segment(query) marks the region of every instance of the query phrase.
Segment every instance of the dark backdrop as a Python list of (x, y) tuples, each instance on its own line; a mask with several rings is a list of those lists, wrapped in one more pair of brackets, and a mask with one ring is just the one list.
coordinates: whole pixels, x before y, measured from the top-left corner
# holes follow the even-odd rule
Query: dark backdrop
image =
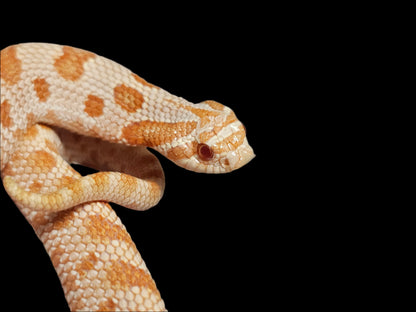
[[(0, 49), (16, 43), (37, 41), (64, 44), (88, 50), (118, 62), (152, 83), (196, 103), (210, 98), (231, 107), (248, 130), (248, 139), (257, 156), (251, 163), (237, 171), (226, 175), (202, 175), (183, 170), (159, 155), (166, 177), (166, 192), (159, 205), (145, 212), (138, 212), (112, 205), (130, 233), (157, 284), (167, 308), (171, 311), (230, 310), (256, 309), (262, 306), (272, 307), (278, 285), (273, 272), (278, 263), (270, 260), (284, 243), (274, 233), (281, 227), (272, 220), (279, 220), (279, 201), (278, 172), (282, 164), (278, 162), (280, 134), (278, 118), (271, 125), (270, 118), (279, 108), (279, 89), (276, 68), (279, 34), (265, 8), (261, 9), (242, 8), (225, 12), (220, 6), (208, 12), (203, 9), (178, 15), (169, 8), (162, 7), (149, 10), (124, 8), (122, 12), (109, 10), (104, 15), (94, 10), (63, 6), (53, 14), (45, 13), (36, 18), (17, 19), (3, 15)], [(6, 286), (1, 295), (8, 299), (23, 291), (24, 296), (13, 303), (20, 308), (64, 311), (67, 307), (59, 281), (46, 253), (29, 225), (1, 186), (0, 197), (2, 212), (2, 264), (5, 269), (2, 281)]]

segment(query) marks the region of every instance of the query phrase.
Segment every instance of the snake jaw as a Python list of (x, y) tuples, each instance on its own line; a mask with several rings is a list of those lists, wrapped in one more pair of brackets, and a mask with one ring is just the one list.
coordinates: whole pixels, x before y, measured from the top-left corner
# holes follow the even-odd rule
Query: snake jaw
[(232, 110), (227, 107), (221, 106), (223, 111), (214, 117), (209, 115), (211, 111), (202, 112), (203, 108), (200, 104), (194, 106), (198, 107), (198, 114), (206, 114), (202, 118), (196, 125), (192, 132), (188, 132), (186, 136), (179, 136), (171, 142), (153, 147), (157, 151), (182, 168), (199, 173), (227, 173), (242, 167), (253, 159), (255, 155), (246, 138), (246, 129), (243, 124), (239, 121)]
[(238, 169), (242, 167), (251, 161), (255, 156), (254, 152), (252, 148), (248, 143), (247, 139), (245, 137), (243, 144), (242, 144), (235, 150), (228, 153), (226, 158), (225, 159), (225, 166), (228, 162), (228, 166), (223, 167), (227, 170), (224, 172), (229, 172)]
[(200, 158), (197, 153), (193, 153), (190, 157), (185, 158), (181, 158), (175, 161), (176, 164), (181, 167), (188, 170), (200, 173), (207, 173), (214, 174), (227, 173), (233, 171), (242, 167), (251, 161), (255, 156), (252, 148), (248, 143), (247, 138), (241, 145), (234, 149), (229, 150), (220, 154), (215, 154), (211, 160), (205, 160)]
[(226, 129), (204, 142), (200, 142), (198, 135), (190, 136), (185, 140), (161, 147), (155, 148), (156, 150), (182, 168), (199, 173), (212, 173), (214, 174), (231, 172), (242, 167), (251, 161), (255, 156), (252, 148), (248, 142), (245, 133), (245, 128), (240, 122), (236, 122), (236, 124), (227, 126), (230, 129)]

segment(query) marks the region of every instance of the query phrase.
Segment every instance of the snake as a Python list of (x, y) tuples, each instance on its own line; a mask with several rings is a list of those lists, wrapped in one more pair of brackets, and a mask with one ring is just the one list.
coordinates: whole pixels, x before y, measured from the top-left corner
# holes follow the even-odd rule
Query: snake
[[(112, 311), (117, 310), (144, 311), (166, 311), (165, 304), (149, 271), (127, 230), (109, 203), (113, 203), (135, 210), (145, 210), (157, 205), (163, 195), (165, 187), (164, 172), (158, 159), (149, 149), (154, 150), (182, 168), (201, 173), (227, 173), (242, 167), (256, 156), (247, 140), (245, 127), (237, 118), (232, 109), (213, 100), (208, 100), (195, 104), (153, 85), (120, 64), (92, 52), (69, 46), (46, 43), (22, 43), (1, 49), (1, 177), (4, 188), (29, 223), (44, 246), (57, 273), (70, 310)], [(79, 164), (95, 169), (94, 173), (82, 176), (71, 164)]]

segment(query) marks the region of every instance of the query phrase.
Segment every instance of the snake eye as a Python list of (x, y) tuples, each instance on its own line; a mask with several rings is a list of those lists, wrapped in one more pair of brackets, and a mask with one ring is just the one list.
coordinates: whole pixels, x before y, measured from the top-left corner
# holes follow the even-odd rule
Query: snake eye
[(208, 161), (212, 159), (214, 155), (214, 153), (210, 146), (206, 145), (208, 144), (200, 143), (197, 147), (197, 151), (200, 158), (204, 161)]

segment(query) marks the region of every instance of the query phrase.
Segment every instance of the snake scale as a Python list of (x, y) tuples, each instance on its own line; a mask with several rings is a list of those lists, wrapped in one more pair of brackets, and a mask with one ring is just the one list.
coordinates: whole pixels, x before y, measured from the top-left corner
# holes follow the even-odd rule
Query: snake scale
[[(90, 52), (72, 47), (41, 43), (25, 43), (6, 47), (1, 52), (1, 177), (5, 189), (30, 224), (45, 247), (61, 282), (68, 305), (72, 311), (83, 310), (110, 311), (114, 310), (165, 311), (165, 305), (153, 279), (126, 229), (108, 203), (112, 202), (136, 210), (144, 210), (157, 205), (164, 190), (164, 174), (158, 159), (146, 148), (152, 148), (179, 166), (196, 172), (211, 173), (225, 173), (242, 167), (255, 156), (247, 141), (245, 128), (231, 109), (215, 101), (209, 101), (193, 104), (150, 83), (119, 64)], [(96, 169), (96, 173), (82, 176), (69, 164), (79, 164)]]

